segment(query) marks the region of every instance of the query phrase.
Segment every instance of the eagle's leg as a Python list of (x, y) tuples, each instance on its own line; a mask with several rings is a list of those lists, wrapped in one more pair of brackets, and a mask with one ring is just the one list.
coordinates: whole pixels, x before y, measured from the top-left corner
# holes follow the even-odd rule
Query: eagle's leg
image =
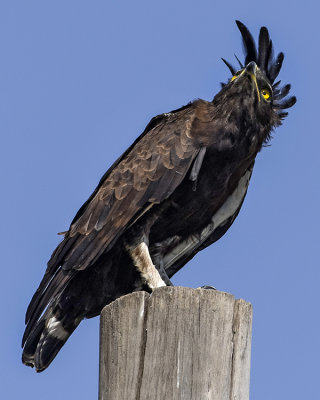
[(149, 244), (149, 236), (151, 228), (158, 218), (161, 213), (165, 209), (166, 205), (158, 206), (160, 205), (153, 205), (150, 209), (141, 216), (138, 221), (135, 222), (126, 233), (124, 241), (125, 247), (133, 261), (133, 263), (141, 275), (142, 280), (146, 283), (151, 290), (158, 287), (167, 286), (173, 286), (164, 268), (162, 258), (158, 259), (155, 254), (150, 255)]
[(151, 258), (147, 244), (144, 241), (135, 246), (131, 246), (127, 245), (127, 249), (132, 259), (134, 264), (140, 273), (142, 278), (152, 290), (153, 289), (159, 287), (166, 286), (166, 284), (161, 277), (159, 272), (154, 265)]

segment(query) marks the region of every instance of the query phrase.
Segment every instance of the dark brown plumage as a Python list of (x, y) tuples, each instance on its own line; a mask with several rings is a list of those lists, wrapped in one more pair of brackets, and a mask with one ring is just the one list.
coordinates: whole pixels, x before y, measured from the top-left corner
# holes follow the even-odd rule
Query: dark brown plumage
[(296, 98), (285, 99), (290, 89), (290, 84), (281, 88), (274, 81), (280, 70), (283, 59), (282, 52), (274, 61), (272, 45), (267, 29), (261, 27), (258, 52), (251, 35), (244, 25), (237, 22), (243, 38), (246, 55), (245, 66), (238, 71), (224, 60), (234, 76), (211, 101), (197, 100), (179, 109), (153, 118), (140, 136), (104, 175), (95, 191), (77, 213), (63, 239), (49, 261), (45, 275), (28, 308), (26, 315), (26, 329), (23, 340), (23, 362), (41, 371), (47, 367), (70, 335), (82, 319), (98, 315), (104, 306), (118, 297), (136, 290), (152, 290), (155, 286), (170, 285), (169, 278), (199, 251), (219, 239), (231, 225), (239, 212), (246, 193), (255, 159), (263, 144), (269, 140), (272, 129), (280, 124), (286, 114), (282, 110), (293, 105)]

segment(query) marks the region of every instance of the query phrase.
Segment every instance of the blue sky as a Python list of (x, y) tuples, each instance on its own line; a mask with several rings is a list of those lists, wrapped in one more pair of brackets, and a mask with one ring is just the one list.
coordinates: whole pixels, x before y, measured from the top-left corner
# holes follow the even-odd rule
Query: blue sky
[(283, 126), (275, 132), (271, 145), (259, 154), (247, 197), (239, 217), (223, 239), (200, 254), (174, 277), (174, 284), (193, 287), (209, 284), (252, 302), (254, 311), (251, 382), (251, 398), (260, 400), (316, 398), (318, 394), (319, 359), (319, 277), (318, 258), (319, 188), (319, 76), (318, 25), (319, 7), (316, 1), (303, 2), (277, 1), (260, 2), (245, 0), (239, 2), (195, 1), (57, 1), (12, 1), (0, 4), (0, 51), (1, 196), (2, 222), (0, 228), (2, 253), (1, 268), (1, 298), (2, 311), (0, 337), (2, 361), (0, 368), (0, 397), (4, 399), (79, 399), (97, 398), (98, 382), (98, 318), (83, 322), (73, 335), (48, 370), (40, 375), (22, 365), (20, 343), (24, 328), (24, 312), (42, 276), (48, 259), (60, 239), (55, 233), (65, 230), (78, 209), (91, 193), (103, 173), (144, 128), (152, 116), (178, 107), (197, 97), (209, 100), (219, 91), (219, 82), (228, 80), (229, 74), (219, 57), (232, 60), (234, 53), (242, 57), (241, 39), (234, 20), (239, 19), (246, 24), (256, 38), (261, 25), (268, 26), (276, 51), (284, 51), (286, 56), (280, 79), (291, 84), (298, 101)]

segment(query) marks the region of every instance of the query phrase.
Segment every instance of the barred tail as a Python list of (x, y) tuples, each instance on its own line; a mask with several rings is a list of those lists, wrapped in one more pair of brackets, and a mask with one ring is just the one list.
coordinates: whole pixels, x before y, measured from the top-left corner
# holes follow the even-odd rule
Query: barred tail
[(24, 344), (24, 348), (22, 356), (22, 362), (27, 365), (35, 368), (37, 372), (41, 372), (47, 368), (56, 356), (61, 348), (75, 329), (83, 318), (74, 318), (74, 315), (71, 316), (67, 314), (61, 315), (61, 309), (59, 313), (54, 313), (50, 310), (47, 311), (36, 324), (26, 339)]

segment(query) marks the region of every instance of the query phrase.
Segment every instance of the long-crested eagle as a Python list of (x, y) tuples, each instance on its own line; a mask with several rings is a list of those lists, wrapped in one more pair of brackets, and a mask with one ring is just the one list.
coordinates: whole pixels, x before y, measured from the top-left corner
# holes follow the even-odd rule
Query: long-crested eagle
[(30, 303), (26, 315), (26, 327), (23, 339), (23, 362), (42, 372), (51, 362), (82, 319), (99, 315), (103, 307), (120, 296), (139, 290), (151, 291), (155, 288), (171, 284), (170, 278), (201, 250), (220, 239), (232, 224), (239, 212), (245, 197), (257, 154), (268, 140), (273, 129), (280, 125), (287, 113), (282, 111), (296, 103), (295, 97), (287, 97), (291, 85), (280, 86), (280, 81), (275, 82), (281, 68), (284, 57), (283, 52), (274, 57), (272, 42), (265, 26), (260, 29), (258, 50), (249, 30), (241, 22), (236, 21), (242, 36), (245, 54), (244, 65), (238, 58), (239, 70), (223, 59), (232, 76), (212, 101), (196, 100), (176, 110), (152, 118), (144, 131), (103, 176), (94, 192), (77, 213), (63, 239), (51, 256), (44, 276)]

